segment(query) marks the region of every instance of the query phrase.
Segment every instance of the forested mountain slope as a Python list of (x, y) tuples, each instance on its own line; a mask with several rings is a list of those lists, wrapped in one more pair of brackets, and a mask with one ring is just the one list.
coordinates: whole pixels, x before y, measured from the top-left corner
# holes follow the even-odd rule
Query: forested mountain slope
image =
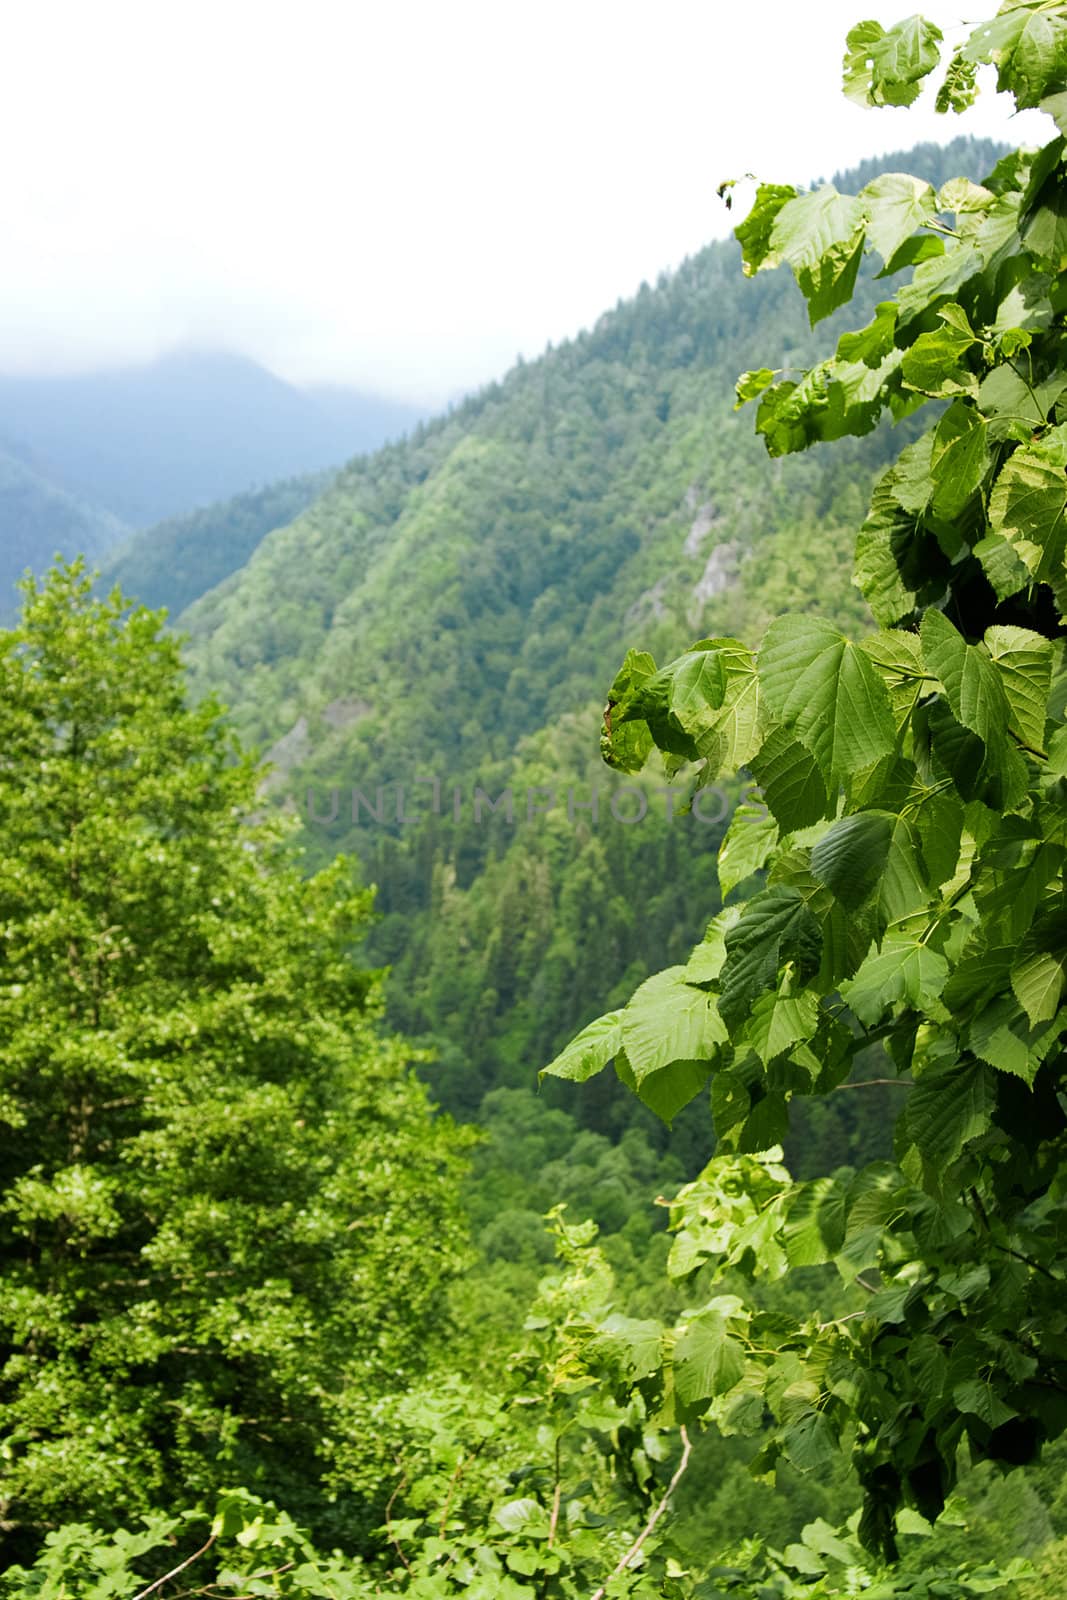
[[(618, 823), (609, 810), (567, 813), (566, 789), (588, 801), (605, 683), (625, 639), (668, 653), (699, 634), (732, 633), (751, 639), (782, 609), (818, 608), (855, 628), (867, 614), (849, 576), (853, 531), (863, 517), (871, 475), (891, 447), (887, 433), (840, 443), (832, 453), (769, 463), (747, 417), (732, 412), (734, 378), (752, 364), (808, 364), (816, 349), (795, 287), (781, 274), (745, 280), (734, 242), (713, 245), (568, 344), (522, 365), (447, 416), (348, 468), (304, 515), (263, 541), (246, 565), (182, 615), (198, 682), (231, 704), (240, 731), (272, 751), (272, 791), (303, 810), (310, 785), (321, 821), (308, 824), (312, 856), (352, 847), (380, 889), (375, 955), (394, 964), (393, 1015), (406, 1032), (434, 1039), (445, 1064), (438, 1088), (452, 1106), (471, 1114), (487, 1088), (531, 1083), (537, 1068), (621, 971), (628, 986), (693, 939), (691, 903), (705, 914), (719, 829), (680, 818), (667, 828), (660, 796), (639, 828)], [(924, 146), (881, 163), (941, 182), (956, 174), (982, 176), (998, 152), (964, 139), (944, 148)], [(475, 788), (515, 791), (516, 820), (472, 811)], [(524, 819), (530, 786), (557, 792), (549, 815)], [(352, 787), (359, 787), (383, 817), (352, 820)], [(885, 296), (885, 285), (863, 282), (860, 312)], [(405, 784), (404, 815), (421, 819), (397, 824), (398, 784)], [(433, 787), (417, 778), (440, 780), (439, 814), (432, 815)], [(850, 190), (870, 174), (842, 176)]]

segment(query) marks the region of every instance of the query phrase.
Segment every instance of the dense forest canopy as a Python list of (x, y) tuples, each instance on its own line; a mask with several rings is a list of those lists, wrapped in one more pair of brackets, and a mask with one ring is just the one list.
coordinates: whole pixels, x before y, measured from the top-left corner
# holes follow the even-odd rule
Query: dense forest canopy
[[(273, 772), (259, 774), (211, 699), (191, 700), (162, 620), (59, 566), (3, 639), (2, 1083), (5, 1145), (1, 1489), (8, 1597), (254, 1595), (802, 1600), (1060, 1593), (1065, 1569), (1064, 1083), (1067, 807), (1064, 371), (1065, 137), (1036, 152), (919, 149), (912, 174), (875, 168), (810, 190), (764, 183), (736, 237), (438, 423), (346, 472), (288, 528), (234, 506), (225, 513), (246, 559), (186, 611), (196, 687), (230, 694), (240, 732), (273, 745)], [(940, 32), (920, 18), (849, 34), (844, 88), (863, 104), (909, 105), (935, 71), (942, 110), (966, 109), (981, 65), (1067, 134), (1067, 6), (1012, 0), (943, 61)], [(676, 822), (607, 831), (558, 807), (487, 823), (425, 797), (591, 783), (600, 718), (605, 781), (678, 797)], [(302, 792), (426, 783), (420, 823), (313, 822)], [(391, 1016), (440, 1058), (419, 1063), (447, 1106), (482, 1123), (473, 1137), (433, 1110), (412, 1071), (420, 1050), (385, 1030), (369, 953), (393, 958)], [(367, 939), (369, 905), (342, 845), (382, 872), (383, 919)], [(684, 802), (720, 784), (733, 817), (702, 829)], [(629, 641), (615, 681), (592, 693), (608, 648)], [(160, 547), (194, 552), (211, 542), (203, 522)]]

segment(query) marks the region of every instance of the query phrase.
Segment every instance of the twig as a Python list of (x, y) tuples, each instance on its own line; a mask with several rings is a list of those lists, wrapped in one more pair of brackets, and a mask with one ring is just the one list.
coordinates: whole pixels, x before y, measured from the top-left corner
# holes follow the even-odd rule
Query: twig
[(398, 1495), (407, 1484), (407, 1474), (406, 1469), (402, 1469), (401, 1476), (390, 1497), (385, 1510), (385, 1525), (388, 1536), (408, 1573), (413, 1575), (413, 1570), (403, 1551), (399, 1542), (392, 1532), (391, 1517), (392, 1508)]
[(465, 1464), (465, 1459), (461, 1452), (457, 1460), (456, 1466), (451, 1477), (439, 1524), (439, 1536), (443, 1539), (446, 1533), (448, 1517), (455, 1490)]
[(203, 1547), (177, 1566), (134, 1596), (132, 1600), (143, 1600), (167, 1582), (178, 1575), (208, 1551), (214, 1543), (217, 1536), (213, 1531), (208, 1540)]
[(682, 1424), (680, 1431), (683, 1447), (682, 1457), (662, 1499), (656, 1507), (644, 1528), (606, 1581), (596, 1591), (591, 1600), (604, 1600), (607, 1590), (607, 1582), (623, 1573), (631, 1564), (654, 1529), (667, 1507), (671, 1496), (687, 1468), (692, 1448), (686, 1427)]
[(547, 1545), (550, 1550), (553, 1546), (557, 1529), (561, 1498), (560, 1455), (561, 1434), (557, 1434), (555, 1442), (554, 1463), (554, 1490)]
[(835, 1093), (841, 1090), (880, 1086), (912, 1086), (912, 1080), (896, 1078), (876, 1078), (868, 1080), (846, 1082), (835, 1086)]
[(825, 1322), (819, 1324), (817, 1332), (821, 1333), (831, 1328), (850, 1321), (860, 1317), (864, 1317), (868, 1314), (862, 1310), (857, 1310), (835, 1319)]

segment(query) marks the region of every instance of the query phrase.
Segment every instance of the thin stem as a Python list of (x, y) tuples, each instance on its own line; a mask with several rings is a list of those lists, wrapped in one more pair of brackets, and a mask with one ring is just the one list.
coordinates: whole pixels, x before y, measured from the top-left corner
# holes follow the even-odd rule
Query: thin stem
[(607, 1592), (607, 1582), (625, 1572), (639, 1552), (664, 1513), (671, 1497), (687, 1468), (692, 1447), (685, 1425), (679, 1428), (683, 1446), (682, 1457), (664, 1495), (641, 1532), (619, 1562), (607, 1581), (597, 1589), (590, 1600), (603, 1600)]
[(869, 1080), (846, 1082), (836, 1086), (834, 1092), (844, 1090), (878, 1086), (895, 1086), (912, 1087), (912, 1080), (896, 1078), (877, 1078)]
[(166, 1583), (178, 1575), (207, 1552), (215, 1542), (217, 1536), (213, 1531), (207, 1542), (197, 1551), (177, 1566), (134, 1596), (132, 1600), (143, 1600)]
[[(401, 1476), (390, 1497), (385, 1510), (385, 1525), (388, 1536), (408, 1573), (413, 1575), (413, 1570), (399, 1542), (392, 1532), (391, 1513), (397, 1497), (408, 1482), (406, 1469), (402, 1469)], [(398, 1460), (397, 1465), (401, 1464)]]
[(562, 1434), (557, 1434), (555, 1442), (554, 1459), (554, 1482), (553, 1497), (547, 1544), (550, 1550), (553, 1546), (557, 1530), (561, 1499), (560, 1450)]

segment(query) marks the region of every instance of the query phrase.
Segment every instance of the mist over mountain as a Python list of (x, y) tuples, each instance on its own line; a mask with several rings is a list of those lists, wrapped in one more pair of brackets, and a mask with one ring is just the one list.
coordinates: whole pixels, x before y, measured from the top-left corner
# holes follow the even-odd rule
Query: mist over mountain
[(190, 351), (170, 355), (145, 366), (69, 377), (0, 377), (0, 447), (6, 451), (0, 487), (0, 606), (10, 609), (13, 581), (27, 565), (39, 571), (57, 550), (94, 559), (119, 543), (131, 531), (294, 475), (331, 468), (406, 432), (420, 417), (416, 407), (345, 388), (298, 389), (246, 358), (227, 353)]
[(70, 377), (0, 377), (0, 432), (24, 443), (51, 466), (58, 482), (134, 525), (145, 525), (272, 480), (337, 464), (403, 433), (419, 418), (415, 407), (346, 390), (301, 391), (245, 357), (219, 352), (181, 352), (141, 367)]

